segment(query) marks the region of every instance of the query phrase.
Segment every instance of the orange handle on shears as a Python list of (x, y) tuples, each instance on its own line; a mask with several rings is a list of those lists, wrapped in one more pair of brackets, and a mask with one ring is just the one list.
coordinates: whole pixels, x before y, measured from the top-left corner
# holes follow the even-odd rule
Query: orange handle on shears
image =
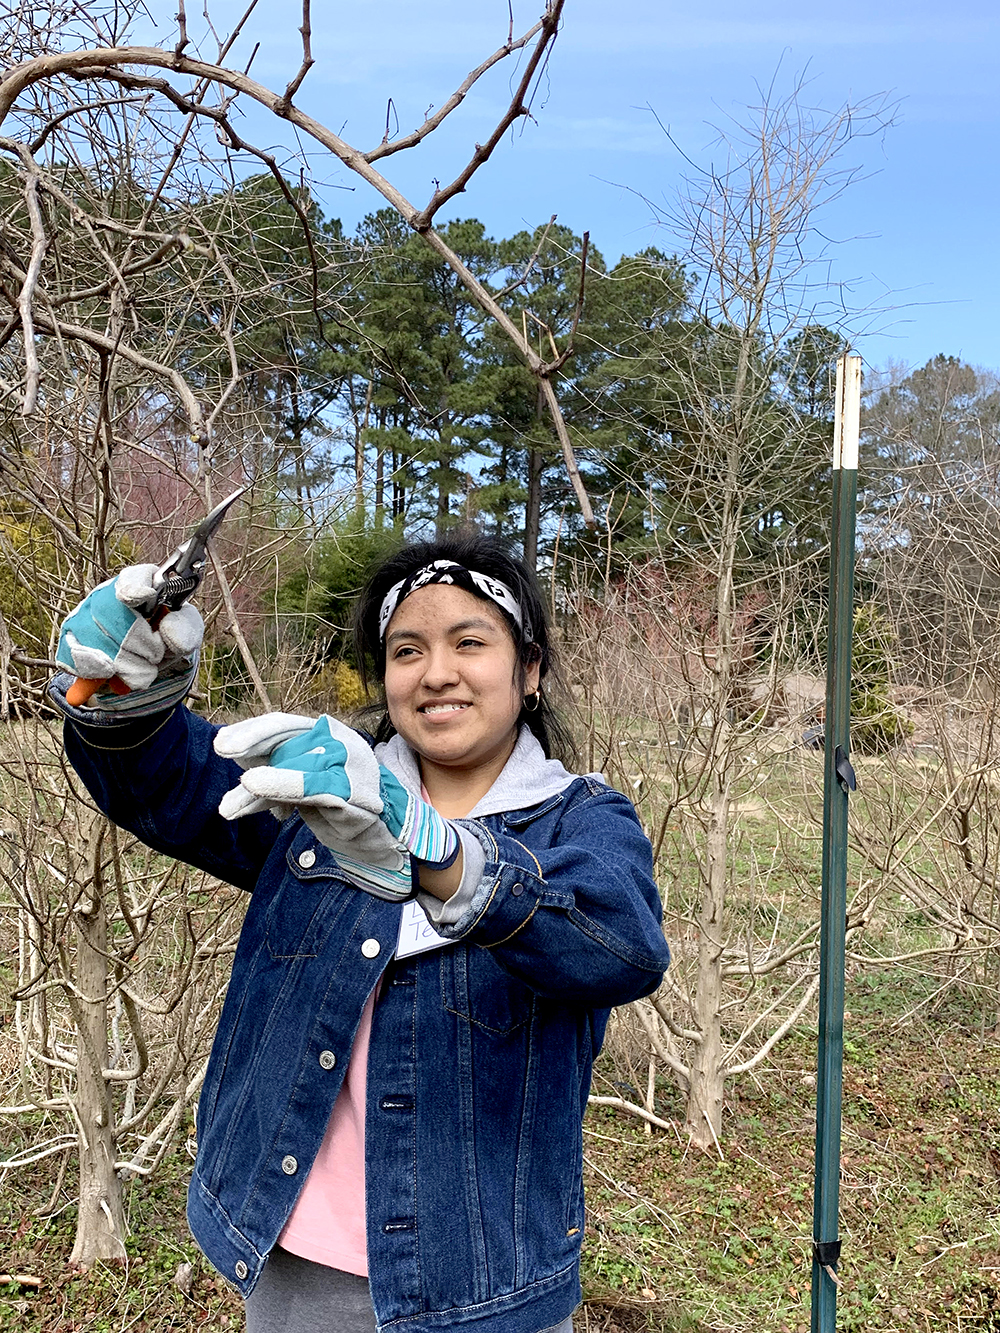
[(66, 692), (67, 702), (74, 707), (80, 707), (87, 703), (92, 696), (107, 683), (114, 694), (123, 695), (130, 693), (130, 688), (116, 675), (109, 679), (77, 678)]

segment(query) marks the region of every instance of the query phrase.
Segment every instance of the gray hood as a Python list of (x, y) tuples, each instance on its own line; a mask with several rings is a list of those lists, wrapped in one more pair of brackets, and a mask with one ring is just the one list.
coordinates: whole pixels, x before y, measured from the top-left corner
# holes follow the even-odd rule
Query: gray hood
[[(557, 760), (546, 759), (539, 741), (526, 726), (522, 726), (514, 749), (504, 768), (490, 789), (466, 817), (470, 819), (532, 807), (565, 790), (577, 778)], [(417, 759), (408, 744), (397, 734), (388, 741), (375, 747), (375, 755), (413, 795), (420, 796), (421, 782)]]

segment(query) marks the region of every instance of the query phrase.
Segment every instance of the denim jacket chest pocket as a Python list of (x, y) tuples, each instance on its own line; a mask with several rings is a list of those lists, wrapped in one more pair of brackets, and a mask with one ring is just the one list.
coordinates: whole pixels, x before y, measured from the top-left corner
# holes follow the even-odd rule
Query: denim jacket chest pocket
[(499, 820), (502, 829), (516, 837), (532, 826), (538, 826), (533, 830), (532, 841), (538, 840), (547, 845), (550, 839), (551, 831), (547, 824), (538, 821), (545, 821), (559, 811), (564, 803), (564, 793), (557, 793), (538, 805), (527, 809), (508, 812), (500, 816), (485, 819), (484, 823), (490, 826), (495, 818)]
[[(474, 1030), (500, 1037), (512, 1035), (528, 1024), (534, 1010), (536, 996), (529, 987), (509, 974), (496, 962), (488, 949), (474, 945), (443, 949), (440, 962), (442, 998), (445, 1009), (473, 1026)], [(556, 795), (537, 807), (483, 818), (486, 827), (518, 837), (547, 816), (552, 817), (562, 804), (562, 795)], [(539, 825), (532, 840), (540, 834), (542, 843), (547, 841), (544, 825)]]
[(268, 910), (265, 931), (266, 948), (274, 960), (319, 956), (330, 931), (350, 902), (355, 892), (342, 876), (331, 852), (316, 841), (308, 829), (303, 829), (288, 848), (285, 860), (285, 874)]
[(515, 1033), (527, 1023), (532, 1015), (534, 996), (529, 988), (506, 973), (483, 947), (458, 945), (441, 951), (440, 970), (443, 1007), (447, 1012), (472, 1025), (475, 1030), (501, 1037)]

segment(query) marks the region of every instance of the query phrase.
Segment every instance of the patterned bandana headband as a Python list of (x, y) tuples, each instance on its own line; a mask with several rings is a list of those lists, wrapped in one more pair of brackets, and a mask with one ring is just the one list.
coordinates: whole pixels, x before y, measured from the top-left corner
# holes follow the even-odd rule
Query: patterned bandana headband
[(438, 560), (416, 571), (391, 587), (383, 600), (379, 615), (379, 640), (383, 643), (388, 625), (398, 605), (413, 591), (432, 584), (442, 583), (455, 585), (470, 592), (484, 595), (508, 614), (522, 631), (527, 641), (531, 641), (530, 626), (526, 627), (523, 611), (517, 599), (508, 586), (499, 580), (448, 560)]

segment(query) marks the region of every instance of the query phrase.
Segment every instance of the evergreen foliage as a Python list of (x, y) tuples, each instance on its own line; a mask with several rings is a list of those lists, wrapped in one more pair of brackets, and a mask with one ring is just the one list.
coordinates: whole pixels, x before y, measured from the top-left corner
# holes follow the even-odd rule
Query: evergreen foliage
[(896, 639), (892, 624), (873, 601), (866, 601), (855, 608), (851, 676), (851, 745), (862, 754), (880, 754), (912, 735), (914, 726), (891, 698), (890, 683)]
[(330, 525), (301, 568), (283, 582), (278, 593), (278, 611), (289, 638), (300, 641), (315, 640), (322, 644), (324, 657), (353, 661), (350, 627), (351, 610), (369, 569), (397, 549), (402, 540), (401, 526), (377, 526), (369, 524), (363, 512), (356, 511)]

